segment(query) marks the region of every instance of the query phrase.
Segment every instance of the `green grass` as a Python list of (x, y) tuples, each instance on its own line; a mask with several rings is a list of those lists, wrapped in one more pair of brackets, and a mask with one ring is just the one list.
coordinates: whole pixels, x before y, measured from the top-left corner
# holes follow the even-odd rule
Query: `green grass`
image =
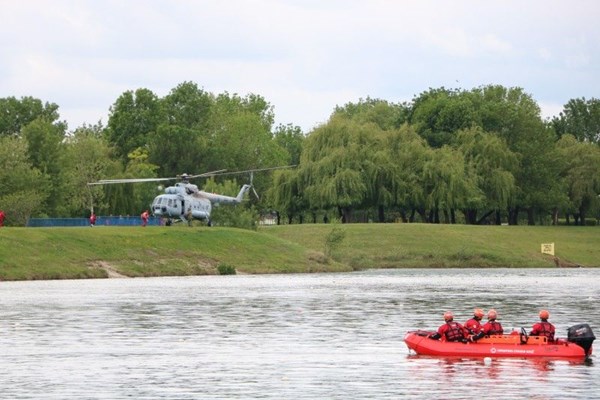
[[(555, 243), (555, 253), (559, 258), (586, 266), (595, 267), (600, 266), (600, 229), (593, 227), (507, 226), (436, 225), (430, 224), (354, 224), (350, 225), (339, 225), (346, 233), (345, 238), (337, 250), (336, 259), (355, 268), (442, 267), (546, 267), (555, 266), (551, 256), (541, 254), (541, 243)], [(310, 249), (323, 250), (325, 239), (335, 225), (293, 225), (264, 228), (262, 232), (298, 243)]]
[[(315, 272), (335, 272), (371, 268), (427, 267), (555, 267), (552, 258), (540, 253), (541, 243), (555, 243), (556, 255), (564, 260), (591, 267), (600, 266), (600, 229), (592, 227), (469, 226), (465, 225), (391, 224), (356, 224), (344, 225), (322, 224), (261, 227), (258, 232), (231, 228), (183, 227), (102, 227), (40, 228), (0, 228), (0, 280), (91, 278), (107, 277), (109, 270), (131, 277), (154, 276), (218, 274), (218, 265), (223, 264), (232, 267), (239, 274)], [(335, 246), (330, 257), (325, 256), (327, 238), (335, 227), (344, 231), (343, 240)]]

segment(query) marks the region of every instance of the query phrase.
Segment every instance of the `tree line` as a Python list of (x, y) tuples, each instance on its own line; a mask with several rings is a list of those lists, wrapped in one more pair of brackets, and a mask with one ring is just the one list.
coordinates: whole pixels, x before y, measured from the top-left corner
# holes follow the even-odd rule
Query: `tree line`
[[(570, 99), (558, 116), (543, 121), (538, 103), (522, 89), (492, 85), (469, 89), (434, 88), (417, 95), (410, 102), (398, 103), (369, 98), (335, 107), (328, 121), (307, 132), (292, 124), (274, 126), (274, 107), (260, 95), (213, 94), (190, 82), (182, 82), (162, 98), (146, 88), (123, 92), (110, 107), (107, 123), (84, 124), (72, 130), (60, 118), (58, 105), (30, 97), (0, 99), (0, 207), (6, 212), (9, 225), (24, 225), (30, 217), (80, 217), (89, 215), (92, 208), (100, 215), (138, 215), (161, 190), (154, 184), (128, 184), (89, 187), (86, 183), (108, 178), (153, 178), (226, 169), (232, 171), (296, 164), (296, 168), (256, 175), (253, 182), (261, 196), (246, 203), (246, 212), (276, 214), (280, 222), (295, 223), (337, 220), (344, 222), (415, 222), (483, 224), (556, 224), (560, 221), (583, 226), (587, 220), (600, 219), (600, 99)], [(230, 177), (227, 181), (212, 180), (202, 183), (207, 190), (234, 195), (242, 184)]]

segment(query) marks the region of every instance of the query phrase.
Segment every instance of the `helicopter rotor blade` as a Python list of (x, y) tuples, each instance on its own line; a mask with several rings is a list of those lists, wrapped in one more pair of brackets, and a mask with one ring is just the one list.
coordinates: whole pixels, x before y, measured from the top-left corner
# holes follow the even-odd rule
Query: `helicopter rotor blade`
[(97, 185), (113, 184), (126, 183), (134, 183), (153, 182), (173, 180), (179, 179), (174, 177), (172, 178), (148, 178), (116, 179), (112, 179), (100, 180), (96, 182), (87, 183), (88, 186)]
[(221, 169), (223, 170), (217, 170), (204, 173), (195, 175), (188, 176), (187, 178), (189, 179), (201, 177), (208, 177), (212, 176), (221, 175), (226, 171), (228, 171), (225, 169)]
[(159, 178), (133, 178), (111, 179), (106, 179), (88, 183), (87, 186), (112, 184), (133, 183), (162, 182), (161, 181), (179, 180), (183, 179), (187, 180), (195, 178), (209, 177), (216, 176), (233, 175), (263, 171), (279, 169), (292, 168), (296, 167), (296, 165), (289, 165), (287, 166), (283, 166), (263, 168), (235, 171), (227, 172), (227, 169), (218, 170), (202, 173), (203, 174), (191, 175), (183, 174), (175, 177)]
[(293, 168), (297, 166), (295, 165), (288, 165), (286, 166), (282, 166), (263, 168), (253, 169), (234, 171), (225, 172), (216, 174), (214, 174), (220, 176), (229, 175), (233, 175), (256, 172), (273, 170), (282, 169)]

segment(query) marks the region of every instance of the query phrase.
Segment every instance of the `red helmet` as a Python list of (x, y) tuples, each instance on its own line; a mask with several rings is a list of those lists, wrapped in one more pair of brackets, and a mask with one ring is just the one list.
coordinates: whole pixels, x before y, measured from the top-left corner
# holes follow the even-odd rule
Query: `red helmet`
[(488, 319), (495, 319), (497, 318), (497, 314), (496, 310), (492, 309), (491, 308), (488, 312)]
[(546, 310), (541, 310), (539, 313), (540, 320), (541, 319), (548, 319), (550, 316), (549, 312)]
[(452, 321), (454, 316), (453, 317), (453, 313), (449, 311), (448, 311), (444, 313), (444, 320), (447, 321)]
[(484, 311), (482, 309), (476, 308), (474, 311), (474, 316), (481, 318), (485, 315)]

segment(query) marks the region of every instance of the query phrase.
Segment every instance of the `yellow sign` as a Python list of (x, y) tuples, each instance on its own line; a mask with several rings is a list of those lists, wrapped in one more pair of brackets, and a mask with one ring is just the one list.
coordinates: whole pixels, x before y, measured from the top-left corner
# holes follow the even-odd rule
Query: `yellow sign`
[(541, 244), (541, 253), (544, 254), (554, 255), (554, 243), (550, 243), (546, 244)]

